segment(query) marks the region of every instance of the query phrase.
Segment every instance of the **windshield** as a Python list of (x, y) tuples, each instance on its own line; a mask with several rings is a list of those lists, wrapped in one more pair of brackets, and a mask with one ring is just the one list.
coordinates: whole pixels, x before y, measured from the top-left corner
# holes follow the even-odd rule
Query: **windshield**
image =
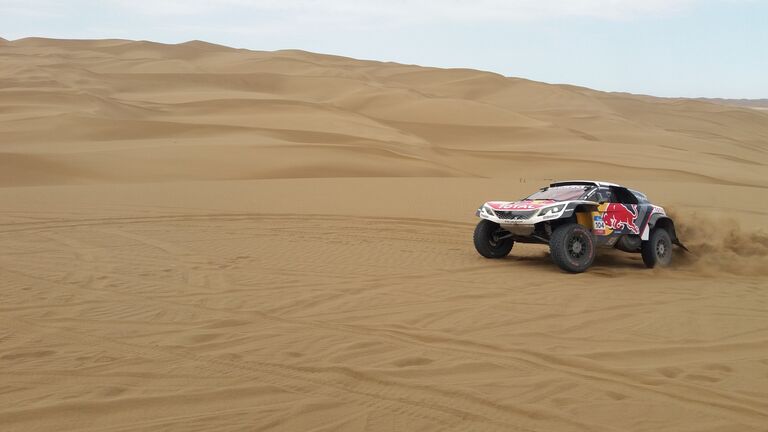
[(526, 200), (548, 200), (561, 201), (576, 200), (582, 198), (594, 186), (580, 185), (568, 185), (564, 186), (550, 187), (535, 193), (524, 199)]

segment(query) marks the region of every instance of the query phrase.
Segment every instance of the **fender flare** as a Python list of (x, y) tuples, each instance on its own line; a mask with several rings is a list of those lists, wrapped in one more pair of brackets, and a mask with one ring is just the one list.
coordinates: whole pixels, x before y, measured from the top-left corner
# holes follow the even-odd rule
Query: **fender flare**
[(686, 251), (688, 250), (680, 241), (677, 235), (674, 223), (672, 219), (664, 214), (653, 213), (650, 218), (647, 227), (643, 232), (641, 238), (643, 240), (648, 240), (651, 229), (658, 227), (664, 228), (669, 234), (673, 244), (676, 244)]

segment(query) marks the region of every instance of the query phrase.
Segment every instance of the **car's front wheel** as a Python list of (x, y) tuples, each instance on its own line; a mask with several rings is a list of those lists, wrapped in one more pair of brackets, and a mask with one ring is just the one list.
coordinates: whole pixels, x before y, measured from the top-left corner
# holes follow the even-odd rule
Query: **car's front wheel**
[(590, 230), (582, 225), (575, 223), (567, 223), (556, 228), (552, 233), (550, 240), (550, 250), (551, 256), (556, 265), (567, 272), (578, 273), (586, 271), (592, 264), (595, 258), (596, 252), (594, 239)]
[(502, 236), (508, 233), (501, 228), (499, 224), (488, 220), (482, 219), (477, 225), (473, 234), (475, 248), (479, 254), (486, 258), (503, 258), (509, 254), (513, 246), (514, 242), (512, 238), (508, 238), (498, 239)]
[(657, 267), (664, 267), (671, 264), (672, 256), (672, 243), (669, 234), (664, 228), (659, 227), (653, 229), (650, 234), (649, 240), (642, 242), (641, 249), (641, 253), (644, 264), (649, 268)]

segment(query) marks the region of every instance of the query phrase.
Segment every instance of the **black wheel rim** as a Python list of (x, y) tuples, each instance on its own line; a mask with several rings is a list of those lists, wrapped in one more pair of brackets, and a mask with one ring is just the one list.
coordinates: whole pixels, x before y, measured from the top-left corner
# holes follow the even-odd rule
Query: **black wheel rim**
[(587, 256), (588, 249), (590, 246), (589, 241), (583, 233), (574, 233), (568, 238), (566, 246), (568, 255), (572, 258), (576, 260), (580, 260)]

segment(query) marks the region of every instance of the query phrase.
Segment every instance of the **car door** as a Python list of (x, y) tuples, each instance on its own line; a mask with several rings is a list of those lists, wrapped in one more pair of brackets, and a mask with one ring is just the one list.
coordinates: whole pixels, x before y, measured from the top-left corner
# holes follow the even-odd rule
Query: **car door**
[(601, 212), (605, 230), (607, 235), (640, 234), (640, 211), (637, 199), (630, 191), (624, 188), (611, 187), (608, 194), (609, 202), (602, 203), (599, 207), (599, 211)]

